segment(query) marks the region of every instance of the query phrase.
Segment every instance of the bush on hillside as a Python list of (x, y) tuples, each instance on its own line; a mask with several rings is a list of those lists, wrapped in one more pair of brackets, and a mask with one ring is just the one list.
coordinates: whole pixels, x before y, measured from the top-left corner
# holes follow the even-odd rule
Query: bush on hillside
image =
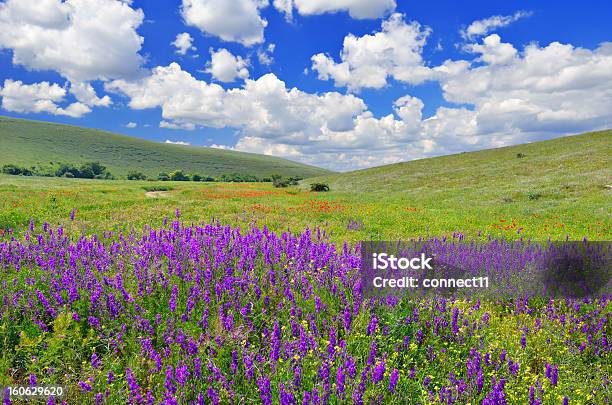
[(29, 169), (25, 167), (21, 167), (13, 164), (8, 164), (3, 166), (2, 171), (4, 174), (15, 175), (32, 176), (33, 174), (32, 170)]
[(70, 163), (62, 163), (54, 174), (58, 177), (80, 178), (95, 179), (112, 179), (113, 177), (106, 167), (97, 162), (85, 162), (79, 167), (76, 166)]
[(146, 180), (146, 175), (141, 172), (137, 171), (129, 171), (127, 175), (127, 179), (130, 180)]
[(98, 161), (94, 162), (86, 162), (81, 165), (78, 171), (79, 175), (78, 177), (85, 178), (93, 179), (94, 178), (98, 179), (103, 178), (109, 178), (110, 174), (107, 170), (105, 166), (101, 165)]
[(311, 191), (316, 192), (326, 192), (330, 190), (329, 186), (325, 183), (313, 183), (309, 186), (311, 186)]
[(283, 179), (282, 175), (274, 174), (271, 176), (272, 178), (273, 187), (278, 188), (283, 188), (288, 186), (289, 185), (286, 179)]
[(168, 181), (170, 180), (170, 176), (166, 173), (164, 172), (160, 172), (158, 176), (158, 180), (163, 181)]
[(171, 173), (170, 174), (170, 180), (175, 181), (190, 181), (190, 177), (181, 170), (177, 170)]

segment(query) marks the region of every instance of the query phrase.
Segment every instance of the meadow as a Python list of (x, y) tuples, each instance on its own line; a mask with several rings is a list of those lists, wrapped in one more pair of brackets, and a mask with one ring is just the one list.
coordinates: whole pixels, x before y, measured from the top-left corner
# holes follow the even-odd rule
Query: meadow
[(160, 172), (171, 172), (182, 169), (185, 173), (216, 177), (233, 174), (266, 177), (276, 173), (281, 173), (286, 176), (295, 176), (306, 177), (328, 173), (327, 170), (271, 156), (213, 148), (161, 143), (95, 129), (0, 116), (0, 163), (24, 166), (33, 166), (44, 171), (58, 167), (60, 163), (79, 164), (91, 161), (102, 162), (116, 178), (125, 178), (130, 170), (135, 170), (144, 174), (149, 178), (157, 178)]
[[(158, 403), (173, 404), (236, 403), (293, 404), (378, 403), (593, 404), (610, 403), (610, 297), (547, 300), (534, 297), (506, 300), (364, 298), (360, 286), (358, 241), (373, 239), (439, 238), (450, 243), (476, 243), (497, 248), (510, 261), (520, 262), (521, 251), (510, 247), (512, 241), (610, 240), (610, 169), (606, 156), (610, 148), (610, 132), (496, 150), (432, 159), (303, 181), (298, 187), (274, 188), (270, 183), (205, 183), (43, 178), (0, 175), (0, 265), (2, 287), (0, 313), (0, 384), (55, 384), (67, 386), (66, 396), (48, 403)], [(328, 181), (332, 191), (319, 193), (307, 191), (310, 181)], [(494, 276), (495, 265), (482, 269)]]

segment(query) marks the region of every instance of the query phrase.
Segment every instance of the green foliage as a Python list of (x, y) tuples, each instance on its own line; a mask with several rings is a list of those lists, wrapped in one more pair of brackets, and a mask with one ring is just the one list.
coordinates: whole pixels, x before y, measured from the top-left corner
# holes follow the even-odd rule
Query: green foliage
[(310, 190), (314, 192), (326, 192), (330, 190), (329, 185), (325, 183), (311, 183), (310, 186)]
[(60, 177), (94, 179), (112, 179), (113, 177), (106, 167), (97, 162), (85, 162), (79, 167), (71, 163), (61, 163), (57, 170), (55, 172), (55, 176)]
[(87, 178), (91, 179), (96, 178), (100, 179), (101, 178), (109, 178), (109, 174), (107, 171), (106, 167), (102, 165), (98, 162), (86, 162), (81, 165), (78, 172), (80, 178)]
[(7, 164), (2, 167), (2, 171), (4, 174), (15, 175), (31, 176), (33, 175), (32, 170), (29, 169), (25, 167), (21, 167), (13, 164)]
[(197, 182), (198, 182), (202, 181), (203, 177), (197, 174), (193, 174), (191, 177), (192, 181)]
[(158, 180), (163, 181), (169, 181), (170, 179), (170, 178), (169, 174), (164, 172), (160, 172), (157, 178)]
[(139, 171), (132, 170), (128, 172), (127, 177), (128, 180), (146, 180), (147, 176), (143, 173)]
[(287, 180), (282, 178), (276, 178), (274, 179), (273, 180), (273, 186), (276, 188), (283, 188), (288, 186), (289, 184)]
[(272, 178), (272, 182), (274, 187), (278, 188), (282, 188), (290, 186), (297, 185), (300, 180), (302, 180), (302, 178), (298, 176), (296, 177), (291, 177), (285, 178), (277, 174), (275, 174), (271, 176)]
[(169, 174), (170, 180), (175, 181), (190, 181), (190, 177), (181, 170), (177, 170)]

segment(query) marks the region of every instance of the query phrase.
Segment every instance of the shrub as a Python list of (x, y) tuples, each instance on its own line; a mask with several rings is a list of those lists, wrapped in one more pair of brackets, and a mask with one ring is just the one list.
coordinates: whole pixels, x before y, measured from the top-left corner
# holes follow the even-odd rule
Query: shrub
[[(70, 178), (78, 177), (79, 171), (77, 167), (72, 164), (65, 163), (61, 163), (59, 167), (56, 171), (56, 176), (59, 177), (72, 177)], [(70, 173), (70, 176), (66, 176), (67, 173)]]
[(537, 200), (542, 197), (543, 194), (539, 192), (533, 191), (529, 191), (527, 194), (527, 198), (530, 200)]
[(302, 179), (301, 177), (292, 177), (284, 178), (277, 174), (275, 174), (271, 176), (272, 178), (272, 182), (274, 187), (285, 187), (290, 186), (297, 185), (299, 180), (303, 180)]
[(32, 170), (31, 170), (27, 168), (11, 164), (8, 164), (3, 166), (2, 171), (3, 173), (11, 175), (15, 175), (32, 176), (33, 174)]
[(191, 178), (193, 180), (191, 181), (197, 182), (201, 182), (202, 180), (202, 176), (201, 176), (197, 174), (193, 174)]
[(158, 176), (158, 180), (164, 181), (168, 181), (170, 180), (170, 176), (166, 173), (164, 172), (160, 172)]
[(94, 177), (99, 179), (104, 178), (109, 178), (110, 174), (107, 171), (106, 167), (102, 165), (97, 161), (95, 162), (86, 162), (81, 165), (78, 171), (78, 175), (75, 175), (76, 177), (93, 179)]
[(517, 153), (516, 156), (518, 158), (523, 158), (527, 156), (523, 153)]
[(244, 181), (242, 177), (238, 174), (234, 173), (232, 174), (224, 174), (220, 176), (221, 181), (228, 182), (240, 182)]
[(289, 184), (288, 180), (281, 178), (276, 178), (274, 179), (273, 180), (273, 186), (276, 188), (283, 188), (288, 186)]
[(146, 180), (146, 175), (141, 172), (137, 171), (129, 171), (127, 175), (127, 179), (130, 180)]
[(309, 186), (311, 186), (311, 191), (316, 192), (326, 192), (330, 190), (329, 186), (325, 183), (313, 183)]
[(177, 170), (171, 173), (170, 174), (170, 180), (175, 181), (189, 181), (190, 179), (189, 175), (185, 174), (182, 170)]
[(292, 185), (297, 185), (299, 181), (303, 179), (302, 177), (297, 176), (295, 177), (289, 177), (288, 180), (289, 184)]
[(54, 174), (59, 177), (81, 178), (96, 179), (112, 179), (113, 177), (106, 167), (97, 162), (84, 162), (78, 169), (74, 164), (66, 163), (62, 163)]

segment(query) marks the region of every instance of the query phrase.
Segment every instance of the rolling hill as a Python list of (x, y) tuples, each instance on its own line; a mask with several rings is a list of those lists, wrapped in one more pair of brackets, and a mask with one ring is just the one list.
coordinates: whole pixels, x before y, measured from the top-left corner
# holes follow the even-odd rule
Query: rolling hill
[(471, 204), (489, 200), (506, 201), (536, 199), (545, 196), (549, 199), (574, 199), (588, 195), (592, 197), (608, 193), (612, 183), (612, 130), (605, 130), (519, 145), (418, 160), (343, 173), (332, 174), (302, 181), (303, 185), (314, 182), (326, 182), (333, 191), (384, 194), (402, 194), (405, 198), (414, 200), (433, 199), (440, 203)]
[(181, 168), (185, 172), (215, 177), (226, 174), (252, 175), (262, 177), (277, 173), (286, 176), (300, 176), (304, 178), (329, 173), (327, 170), (271, 156), (210, 148), (159, 143), (99, 130), (37, 121), (18, 119), (0, 116), (0, 166), (7, 164), (16, 164), (22, 166), (42, 165), (49, 166), (51, 162), (72, 163), (81, 163), (87, 161), (98, 161), (104, 165), (117, 177), (124, 177), (129, 170), (138, 170), (150, 177), (155, 177), (161, 172), (170, 172)]

